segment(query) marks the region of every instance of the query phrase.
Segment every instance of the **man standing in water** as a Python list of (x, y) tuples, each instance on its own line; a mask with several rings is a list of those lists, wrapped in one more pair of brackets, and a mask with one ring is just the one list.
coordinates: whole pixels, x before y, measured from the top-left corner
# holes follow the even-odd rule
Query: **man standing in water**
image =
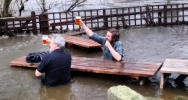
[(64, 84), (70, 81), (70, 73), (71, 59), (71, 55), (69, 51), (64, 50), (65, 45), (65, 41), (63, 37), (59, 34), (54, 34), (49, 36), (49, 40), (48, 40), (50, 48), (51, 53), (44, 55), (40, 64), (37, 68), (35, 72), (35, 75), (38, 77), (42, 76), (42, 73), (45, 73), (45, 77), (43, 78), (42, 79), (42, 83), (47, 86), (53, 86), (57, 85)]
[(113, 28), (108, 30), (106, 34), (106, 37), (102, 37), (95, 33), (90, 29), (81, 21), (81, 25), (84, 30), (89, 37), (95, 41), (101, 44), (103, 48), (103, 53), (104, 59), (107, 59), (119, 61), (123, 60), (123, 51), (124, 51), (122, 43), (119, 41), (119, 37), (120, 35), (117, 29)]

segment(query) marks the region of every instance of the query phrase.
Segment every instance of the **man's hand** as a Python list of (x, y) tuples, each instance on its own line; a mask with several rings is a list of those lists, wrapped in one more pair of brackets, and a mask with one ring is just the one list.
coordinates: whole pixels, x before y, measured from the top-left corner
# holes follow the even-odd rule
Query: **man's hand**
[(114, 49), (108, 40), (106, 40), (105, 46), (108, 48), (112, 55), (116, 60), (117, 61), (121, 61), (121, 55), (116, 51)]
[(41, 74), (36, 68), (35, 75), (37, 77), (38, 77), (42, 76), (42, 72)]
[(81, 27), (84, 23), (80, 18), (81, 25), (80, 25)]
[(109, 46), (111, 46), (110, 42), (107, 40), (106, 41), (105, 46), (109, 48)]

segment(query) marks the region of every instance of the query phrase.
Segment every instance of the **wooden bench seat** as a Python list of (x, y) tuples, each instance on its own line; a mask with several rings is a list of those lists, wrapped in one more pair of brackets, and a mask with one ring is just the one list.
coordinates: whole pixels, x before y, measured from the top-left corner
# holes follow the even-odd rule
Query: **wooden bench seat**
[(161, 71), (161, 77), (160, 88), (163, 89), (164, 79), (164, 74), (179, 74), (188, 75), (188, 60), (173, 59), (166, 59), (164, 62), (162, 67), (160, 71)]

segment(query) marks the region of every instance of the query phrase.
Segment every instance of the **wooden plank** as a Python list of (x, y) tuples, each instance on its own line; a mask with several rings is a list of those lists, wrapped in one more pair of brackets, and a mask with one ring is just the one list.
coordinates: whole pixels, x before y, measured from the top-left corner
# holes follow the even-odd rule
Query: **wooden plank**
[(30, 28), (30, 29), (34, 27), (30, 26), (27, 26), (23, 27), (22, 26), (20, 27), (13, 27), (7, 28), (8, 30), (21, 29), (25, 29)]
[[(70, 41), (70, 42), (79, 42), (86, 45), (89, 45), (92, 46), (93, 44), (98, 44), (99, 43), (93, 42), (93, 41), (88, 41), (86, 39), (82, 39), (82, 38), (76, 38), (71, 36), (71, 37), (67, 37), (67, 36), (65, 38), (66, 38), (66, 41)], [(92, 43), (94, 43), (92, 44)], [(87, 41), (87, 42), (86, 41)]]
[(164, 75), (165, 74), (161, 73), (161, 80), (160, 85), (160, 89), (163, 89), (164, 81)]
[(101, 47), (101, 44), (98, 43), (92, 40), (82, 38), (74, 36), (64, 35), (62, 36), (64, 37), (66, 42), (72, 44), (84, 47), (89, 48), (97, 48)]
[[(91, 72), (96, 73), (110, 74), (121, 75), (127, 75), (141, 77), (153, 77), (160, 68), (161, 63), (137, 63), (125, 61), (121, 62), (119, 62), (108, 60), (93, 58), (76, 57), (72, 57), (72, 60), (71, 71)], [(37, 65), (30, 65), (30, 64), (26, 62), (25, 57), (27, 56), (23, 56), (23, 57), (17, 59), (11, 62), (10, 63), (11, 66), (17, 66), (26, 67), (37, 68)]]
[(7, 17), (3, 18), (0, 18), (0, 21), (21, 21), (32, 20), (36, 18), (28, 17)]
[(187, 71), (179, 70), (172, 70), (170, 69), (166, 71), (162, 71), (160, 72), (166, 73), (170, 73), (179, 74), (183, 74), (188, 75), (188, 72)]
[[(123, 62), (123, 66), (120, 65), (118, 66), (114, 64), (113, 66), (113, 62), (104, 62), (104, 60), (99, 60), (101, 61), (96, 60), (95, 62), (91, 62), (90, 60), (85, 60), (85, 62), (81, 61), (77, 59), (75, 59), (76, 65), (76, 66), (80, 66), (79, 69), (75, 69), (75, 70), (84, 71), (88, 72), (93, 71), (97, 73), (99, 72), (95, 70), (99, 69), (98, 68), (98, 67), (102, 67), (100, 72), (104, 73), (108, 73), (115, 74), (115, 73), (119, 75), (125, 75), (138, 76), (142, 76), (144, 75), (140, 73), (142, 73), (147, 74), (152, 76), (156, 72), (160, 65), (161, 64), (150, 64), (134, 63)], [(77, 63), (79, 62), (83, 62), (81, 63)], [(95, 60), (94, 58), (93, 60)], [(76, 62), (77, 60), (78, 62)], [(152, 68), (154, 69), (151, 69)]]
[(188, 60), (173, 59), (166, 59), (161, 69), (161, 72), (166, 73), (171, 73), (184, 74), (188, 75)]
[(103, 67), (99, 68), (98, 68), (95, 66), (90, 66), (92, 67), (86, 66), (81, 66), (73, 65), (72, 67), (71, 65), (71, 70), (74, 71), (90, 72), (97, 73), (109, 74), (122, 75), (136, 76), (141, 77), (152, 77), (155, 75), (153, 74), (155, 73), (146, 71), (134, 70), (128, 70), (126, 69), (122, 70), (122, 68), (116, 69), (117, 68), (112, 69)]
[[(156, 67), (158, 66), (153, 66), (153, 64), (140, 64), (139, 66), (139, 63), (130, 63), (132, 64), (127, 63), (123, 65), (124, 69), (129, 70), (135, 70), (146, 71), (155, 72), (156, 71)], [(92, 65), (97, 66), (101, 66), (99, 67), (103, 66), (102, 67), (108, 66), (109, 69), (110, 67), (113, 68), (119, 68), (122, 66), (115, 64), (111, 63), (107, 62), (109, 63), (94, 61), (89, 61), (85, 60), (85, 61), (74, 62), (72, 63), (77, 63), (76, 65), (81, 66), (94, 66)], [(134, 67), (131, 66), (134, 64)], [(81, 63), (78, 62), (83, 62)]]

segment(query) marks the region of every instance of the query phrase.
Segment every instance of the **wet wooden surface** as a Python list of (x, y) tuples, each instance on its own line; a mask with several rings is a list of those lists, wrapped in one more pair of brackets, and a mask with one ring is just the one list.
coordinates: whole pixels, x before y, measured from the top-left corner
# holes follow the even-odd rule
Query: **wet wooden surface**
[(37, 65), (32, 65), (26, 62), (26, 56), (21, 56), (23, 57), (17, 58), (17, 59), (10, 62), (9, 65), (14, 66), (24, 67), (37, 68), (39, 66)]
[(164, 73), (170, 73), (183, 74), (187, 74), (188, 76), (188, 60), (173, 59), (166, 59), (161, 69), (161, 72)]
[[(89, 72), (96, 73), (108, 74), (123, 75), (133, 76), (144, 77), (153, 77), (160, 68), (161, 64), (159, 63), (140, 63), (124, 61), (123, 62), (119, 62), (108, 60), (101, 59), (97, 58), (93, 58), (77, 57), (72, 57), (72, 60), (71, 71), (73, 71)], [(10, 65), (13, 66), (26, 67), (37, 68), (37, 65), (30, 65), (30, 64), (26, 62), (25, 57), (27, 56), (24, 56), (22, 57), (10, 62)]]
[(108, 60), (92, 58), (84, 58), (74, 57), (72, 63), (71, 69), (77, 71), (89, 72), (100, 73), (110, 74), (123, 75), (133, 76), (144, 77), (153, 77), (159, 69), (161, 64), (157, 63), (140, 63), (124, 61), (123, 62), (119, 62)]
[(100, 48), (101, 46), (102, 45), (90, 39), (86, 39), (74, 36), (67, 35), (63, 35), (63, 36), (65, 40), (68, 44), (72, 44), (83, 47), (88, 48)]

